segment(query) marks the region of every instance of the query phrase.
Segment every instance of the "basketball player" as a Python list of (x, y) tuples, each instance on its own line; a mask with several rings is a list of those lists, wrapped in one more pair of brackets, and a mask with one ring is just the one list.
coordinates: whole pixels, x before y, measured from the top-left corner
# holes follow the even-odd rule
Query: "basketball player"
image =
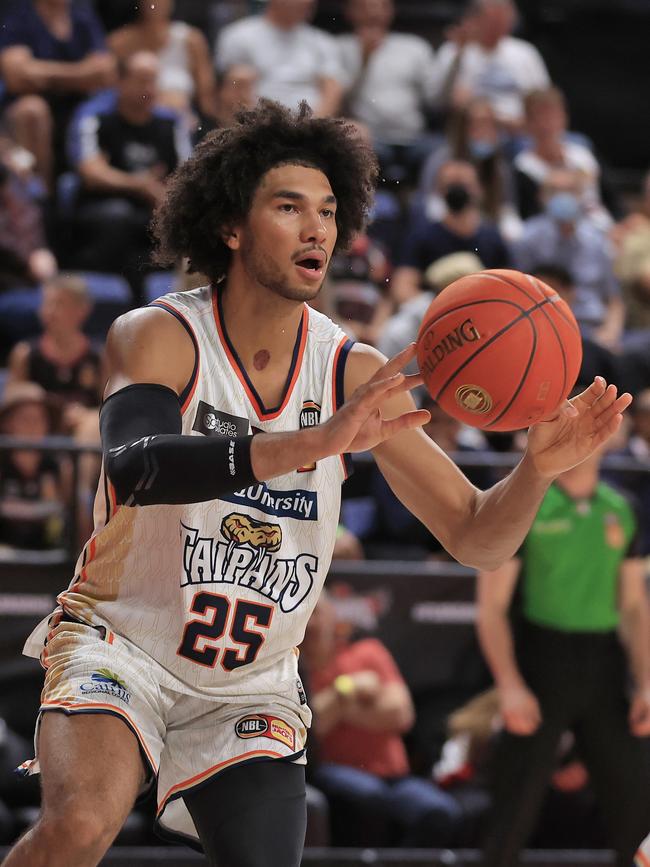
[(614, 433), (631, 398), (599, 378), (549, 422), (531, 428), (528, 452), (510, 476), (485, 493), (478, 491), (420, 429), (429, 414), (415, 410), (407, 390), (421, 379), (405, 379), (399, 372), (415, 355), (411, 345), (389, 362), (370, 346), (353, 346), (337, 326), (305, 304), (317, 296), (334, 249), (348, 244), (368, 213), (377, 172), (373, 155), (345, 121), (313, 118), (306, 104), (296, 114), (264, 101), (233, 125), (208, 136), (173, 178), (154, 224), (162, 259), (188, 258), (192, 268), (208, 275), (211, 286), (163, 298), (116, 321), (108, 339), (109, 380), (101, 417), (104, 462), (95, 504), (95, 528), (55, 613), (30, 636), (25, 652), (40, 656), (46, 672), (36, 741), (44, 798), (40, 820), (9, 854), (5, 867), (89, 867), (100, 862), (144, 786), (157, 780), (160, 831), (202, 846), (211, 864), (221, 867), (298, 867), (305, 827), (304, 746), (310, 715), (297, 673), (297, 650), (330, 564), (348, 452), (370, 449), (394, 491), (460, 562), (491, 570), (518, 550), (552, 478), (581, 460)]

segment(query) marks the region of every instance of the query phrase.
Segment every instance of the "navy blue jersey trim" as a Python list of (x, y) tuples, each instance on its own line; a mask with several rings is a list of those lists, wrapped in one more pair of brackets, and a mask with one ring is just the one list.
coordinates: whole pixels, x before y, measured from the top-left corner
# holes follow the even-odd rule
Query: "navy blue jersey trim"
[[(345, 368), (349, 353), (354, 344), (353, 340), (347, 339), (341, 348), (336, 361), (336, 369), (334, 373), (335, 391), (335, 402), (334, 411), (338, 410), (343, 404), (345, 400), (344, 384)], [(353, 465), (350, 453), (345, 453), (342, 455), (345, 469), (345, 477), (348, 479), (353, 472)]]
[(199, 346), (193, 331), (191, 327), (183, 315), (169, 304), (153, 301), (148, 306), (155, 307), (162, 309), (175, 317), (182, 325), (192, 340), (195, 352), (195, 359), (192, 373), (185, 387), (179, 396), (180, 405), (184, 407), (186, 402), (192, 391), (198, 374), (199, 366)]
[(228, 335), (223, 314), (221, 292), (215, 290), (220, 323), (223, 335), (232, 356), (251, 393), (259, 408), (260, 414), (264, 416), (277, 413), (282, 407), (293, 379), (294, 374), (299, 357), (305, 320), (304, 313), (301, 318), (294, 345), (290, 366), (279, 402), (274, 408), (267, 408), (255, 388)]

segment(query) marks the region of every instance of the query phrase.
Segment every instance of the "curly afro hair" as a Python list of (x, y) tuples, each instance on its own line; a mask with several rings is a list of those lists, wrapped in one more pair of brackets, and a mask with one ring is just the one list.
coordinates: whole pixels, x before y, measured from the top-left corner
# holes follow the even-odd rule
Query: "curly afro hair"
[(365, 143), (355, 127), (343, 119), (315, 118), (304, 100), (295, 113), (270, 100), (260, 100), (256, 108), (238, 113), (236, 123), (230, 127), (212, 132), (196, 148), (193, 154), (170, 178), (166, 198), (154, 215), (152, 229), (156, 245), (154, 259), (159, 264), (172, 264), (185, 256), (189, 260), (188, 271), (205, 273), (214, 284), (226, 276), (232, 252), (222, 240), (223, 228), (246, 219), (256, 190), (264, 174), (274, 167), (285, 164), (304, 165), (320, 169), (327, 176), (337, 201), (337, 248), (346, 248), (365, 223), (371, 203), (377, 176), (377, 162), (371, 147)]

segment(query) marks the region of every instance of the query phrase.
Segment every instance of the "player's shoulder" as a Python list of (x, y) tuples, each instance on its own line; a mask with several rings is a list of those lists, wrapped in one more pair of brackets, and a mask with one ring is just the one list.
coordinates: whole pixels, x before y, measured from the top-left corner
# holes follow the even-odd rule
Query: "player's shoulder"
[(153, 305), (134, 309), (118, 317), (112, 324), (107, 337), (107, 349), (110, 354), (116, 352), (120, 354), (136, 351), (152, 351), (159, 346), (167, 346), (171, 354), (182, 347), (189, 339), (186, 331), (181, 322), (160, 306)]
[(632, 495), (622, 489), (615, 487), (610, 482), (600, 481), (598, 487), (598, 495), (605, 507), (626, 515), (634, 516), (636, 504)]
[(349, 352), (346, 364), (345, 375), (345, 393), (347, 398), (355, 389), (372, 378), (377, 371), (386, 363), (386, 356), (374, 347), (363, 343), (354, 343)]

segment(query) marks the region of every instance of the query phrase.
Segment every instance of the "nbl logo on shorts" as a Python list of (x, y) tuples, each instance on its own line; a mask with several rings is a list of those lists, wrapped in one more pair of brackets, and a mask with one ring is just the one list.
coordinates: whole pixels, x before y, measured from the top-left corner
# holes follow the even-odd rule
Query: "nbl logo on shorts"
[(199, 401), (197, 412), (192, 426), (193, 430), (209, 436), (221, 436), (233, 439), (248, 434), (249, 425), (248, 420), (216, 409), (203, 401)]

